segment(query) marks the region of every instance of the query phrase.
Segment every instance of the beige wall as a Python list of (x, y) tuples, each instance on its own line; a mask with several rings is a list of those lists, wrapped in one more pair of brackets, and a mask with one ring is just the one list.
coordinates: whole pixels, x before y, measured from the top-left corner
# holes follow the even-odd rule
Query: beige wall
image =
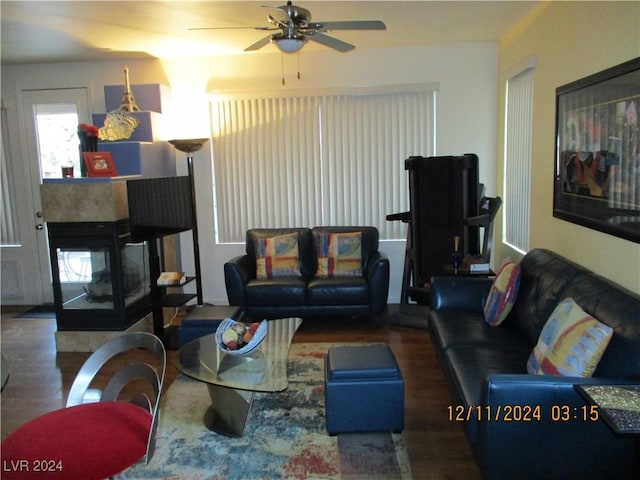
[[(533, 140), (531, 174), (531, 220), (530, 247), (550, 249), (598, 273), (635, 292), (640, 294), (640, 245), (553, 217), (553, 177), (555, 122), (555, 91), (557, 87), (640, 56), (640, 2), (543, 2), (503, 37), (499, 44), (499, 108), (497, 174), (498, 191), (503, 191), (502, 133), (504, 122), (504, 74), (530, 56), (536, 56), (537, 63), (534, 75)], [(496, 262), (500, 262), (507, 257), (518, 258), (519, 254), (501, 243), (502, 226), (499, 222), (497, 232)]]

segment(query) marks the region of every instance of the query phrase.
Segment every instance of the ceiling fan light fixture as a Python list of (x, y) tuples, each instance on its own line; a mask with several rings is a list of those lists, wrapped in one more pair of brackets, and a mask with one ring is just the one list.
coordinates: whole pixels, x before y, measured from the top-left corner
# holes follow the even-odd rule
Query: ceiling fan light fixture
[(297, 38), (279, 38), (274, 40), (275, 43), (278, 49), (284, 53), (294, 53), (300, 50), (305, 44), (304, 40)]

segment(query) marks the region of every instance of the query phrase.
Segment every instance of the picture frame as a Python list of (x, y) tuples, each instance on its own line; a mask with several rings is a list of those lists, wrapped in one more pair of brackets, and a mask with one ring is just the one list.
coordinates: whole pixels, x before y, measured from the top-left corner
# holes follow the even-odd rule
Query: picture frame
[(88, 177), (110, 177), (117, 176), (117, 172), (110, 152), (83, 152), (83, 160), (86, 167)]
[(640, 244), (640, 145), (638, 119), (640, 112), (640, 57), (557, 88), (556, 93), (556, 124), (553, 216), (574, 223), (635, 242)]

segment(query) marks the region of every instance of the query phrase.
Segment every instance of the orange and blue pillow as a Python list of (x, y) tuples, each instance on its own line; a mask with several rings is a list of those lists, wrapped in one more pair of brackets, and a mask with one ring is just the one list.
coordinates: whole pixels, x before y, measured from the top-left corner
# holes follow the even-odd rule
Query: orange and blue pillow
[(292, 233), (283, 235), (271, 237), (259, 238), (255, 240), (256, 260), (256, 277), (261, 279), (288, 276), (300, 276), (298, 237), (298, 233)]
[(348, 232), (346, 233), (324, 233), (316, 235), (315, 239), (316, 243), (318, 262), (317, 276), (328, 278), (340, 276), (362, 276), (362, 257), (361, 232)]
[(585, 312), (572, 298), (567, 298), (558, 304), (547, 321), (541, 332), (537, 343), (527, 362), (527, 370), (529, 374), (560, 376), (589, 377), (593, 374), (613, 334), (613, 328), (603, 324)]
[(511, 310), (517, 298), (520, 282), (520, 264), (512, 262), (507, 262), (499, 270), (493, 283), (484, 307), (484, 316), (487, 323), (492, 326), (498, 326), (503, 322)]

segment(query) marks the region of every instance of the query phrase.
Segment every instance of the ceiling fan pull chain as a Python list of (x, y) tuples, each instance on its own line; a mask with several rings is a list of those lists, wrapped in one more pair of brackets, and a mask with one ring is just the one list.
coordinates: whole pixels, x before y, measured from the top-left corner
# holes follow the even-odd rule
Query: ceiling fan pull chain
[(297, 60), (297, 79), (299, 80), (301, 79), (300, 70), (300, 56), (299, 52), (300, 51), (296, 52)]
[(282, 79), (282, 86), (286, 85), (285, 84), (284, 67), (284, 54), (281, 53), (281, 61)]

